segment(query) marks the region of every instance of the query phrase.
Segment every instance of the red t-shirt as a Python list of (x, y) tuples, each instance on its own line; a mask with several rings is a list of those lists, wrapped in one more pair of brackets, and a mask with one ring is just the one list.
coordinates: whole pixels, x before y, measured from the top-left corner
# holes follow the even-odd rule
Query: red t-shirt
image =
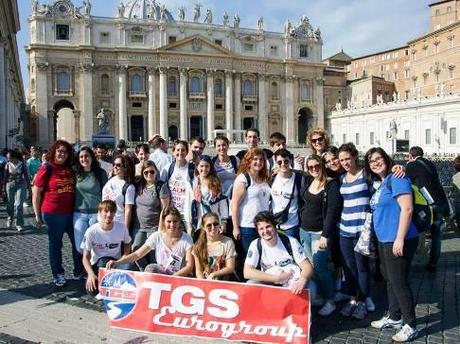
[(55, 214), (73, 214), (73, 208), (75, 185), (75, 180), (70, 168), (50, 163), (47, 167), (42, 165), (39, 169), (35, 177), (34, 185), (38, 187), (44, 187), (43, 195), (43, 199), (41, 208), (41, 212)]

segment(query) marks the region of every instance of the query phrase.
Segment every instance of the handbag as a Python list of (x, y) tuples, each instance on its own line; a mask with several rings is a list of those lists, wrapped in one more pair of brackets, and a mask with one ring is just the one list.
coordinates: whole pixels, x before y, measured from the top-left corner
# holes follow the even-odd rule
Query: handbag
[(360, 234), (358, 241), (354, 248), (354, 251), (362, 255), (366, 256), (370, 256), (375, 250), (372, 238), (372, 213), (368, 212), (366, 215), (364, 227)]

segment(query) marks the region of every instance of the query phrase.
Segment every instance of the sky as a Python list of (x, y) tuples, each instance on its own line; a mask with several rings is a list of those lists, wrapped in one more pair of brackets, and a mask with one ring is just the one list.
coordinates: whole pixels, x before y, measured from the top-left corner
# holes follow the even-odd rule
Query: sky
[[(241, 19), (240, 27), (256, 28), (258, 16), (264, 17), (264, 29), (268, 31), (283, 32), (284, 24), (288, 18), (295, 26), (299, 21), (302, 15), (306, 15), (315, 29), (319, 27), (322, 33), (323, 41), (323, 58), (329, 57), (342, 49), (353, 58), (405, 45), (410, 40), (428, 31), (429, 27), (430, 13), (428, 5), (436, 0), (231, 0), (157, 0), (158, 3), (165, 3), (167, 9), (177, 18), (177, 9), (181, 6), (186, 7), (186, 20), (191, 20), (193, 8), (197, 2), (202, 5), (202, 18), (208, 7), (212, 10), (214, 23), (221, 23), (224, 10), (232, 19), (234, 14), (238, 13)], [(21, 30), (17, 37), (24, 88), (28, 86), (27, 60), (24, 48), (29, 42), (29, 38), (27, 18), (31, 13), (31, 0), (18, 0)], [(116, 16), (119, 0), (92, 0), (92, 15), (99, 16), (112, 17)], [(83, 0), (73, 0), (74, 6), (82, 6)], [(38, 2), (52, 4), (55, 0), (41, 0)]]

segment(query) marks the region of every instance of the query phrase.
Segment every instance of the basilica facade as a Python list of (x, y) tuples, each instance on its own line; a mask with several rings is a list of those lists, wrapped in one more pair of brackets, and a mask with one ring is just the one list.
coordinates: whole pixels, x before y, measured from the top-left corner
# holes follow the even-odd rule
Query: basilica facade
[(99, 17), (91, 15), (91, 1), (85, 1), (79, 9), (69, 0), (57, 0), (46, 5), (33, 0), (32, 14), (29, 18), (30, 44), (27, 49), (30, 75), (28, 100), (31, 106), (32, 126), (37, 143), (45, 147), (59, 137), (71, 142), (89, 144), (92, 136), (100, 131), (100, 114), (104, 114), (106, 131), (117, 138), (132, 141), (146, 141), (157, 133), (171, 139), (201, 136), (209, 141), (213, 139), (215, 129), (229, 130), (228, 134), (255, 126), (261, 131), (261, 140), (266, 142), (271, 132), (282, 131), (290, 144), (304, 143), (307, 129), (313, 126), (324, 126), (323, 92), (325, 66), (322, 62), (322, 42), (320, 30), (313, 28), (308, 19), (303, 16), (297, 24), (286, 21), (283, 33), (268, 32), (264, 26), (263, 18), (259, 18), (254, 28), (241, 28), (239, 14), (214, 14), (198, 5), (193, 9), (179, 8), (176, 16), (154, 0), (139, 0), (123, 1), (117, 8), (107, 9), (115, 14), (111, 17)]

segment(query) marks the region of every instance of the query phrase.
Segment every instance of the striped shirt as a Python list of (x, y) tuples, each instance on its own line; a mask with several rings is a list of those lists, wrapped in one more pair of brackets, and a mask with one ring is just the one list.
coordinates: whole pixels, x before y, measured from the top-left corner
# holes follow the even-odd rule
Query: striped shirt
[(340, 221), (340, 236), (347, 237), (357, 238), (362, 230), (364, 226), (366, 215), (366, 213), (370, 212), (370, 200), (371, 194), (367, 180), (363, 170), (358, 175), (357, 179), (351, 182), (347, 182), (345, 175), (341, 179), (341, 183), (340, 192), (343, 198), (344, 202), (343, 208)]

